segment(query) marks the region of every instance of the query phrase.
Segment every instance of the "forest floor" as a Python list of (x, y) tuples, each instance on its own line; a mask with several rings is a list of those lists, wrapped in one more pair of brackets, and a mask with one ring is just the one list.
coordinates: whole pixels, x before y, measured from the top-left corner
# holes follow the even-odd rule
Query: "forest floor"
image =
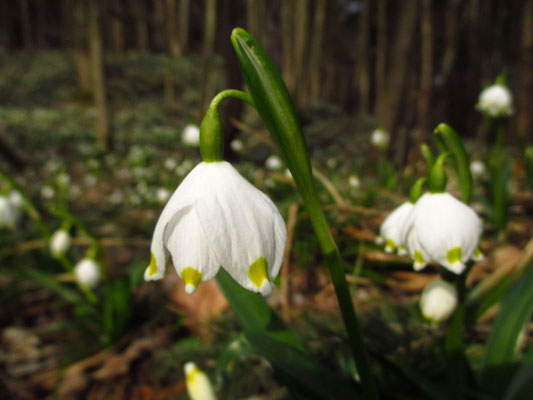
[[(188, 296), (172, 267), (161, 282), (138, 282), (149, 260), (149, 247), (153, 229), (165, 201), (156, 197), (161, 188), (172, 192), (191, 168), (200, 161), (198, 149), (185, 146), (180, 141), (182, 127), (198, 118), (199, 78), (192, 59), (181, 62), (176, 104), (163, 105), (161, 64), (157, 57), (129, 55), (127, 60), (111, 60), (108, 70), (115, 149), (104, 156), (96, 147), (94, 133), (95, 111), (77, 91), (72, 66), (65, 54), (49, 52), (30, 54), (0, 54), (0, 135), (21, 160), (20, 166), (1, 159), (1, 169), (13, 175), (41, 211), (46, 225), (53, 232), (63, 222), (53, 210), (64, 209), (77, 217), (102, 244), (110, 282), (129, 276), (136, 282), (128, 308), (129, 318), (112, 343), (103, 338), (102, 328), (59, 293), (26, 273), (36, 270), (73, 289), (72, 279), (47, 252), (48, 245), (31, 220), (25, 217), (15, 231), (0, 231), (0, 399), (70, 398), (105, 399), (186, 399), (182, 365), (191, 359), (207, 371), (219, 387), (221, 399), (287, 399), (290, 395), (276, 380), (271, 366), (258, 356), (237, 353), (221, 367), (220, 355), (238, 334), (240, 328), (214, 281), (201, 285), (194, 295)], [(436, 266), (415, 273), (408, 258), (384, 253), (374, 242), (380, 224), (389, 211), (406, 199), (408, 188), (423, 168), (418, 165), (395, 171), (371, 145), (368, 137), (377, 124), (370, 118), (354, 118), (329, 105), (319, 105), (301, 114), (313, 164), (324, 177), (317, 180), (320, 196), (345, 263), (347, 276), (371, 353), (408, 358), (411, 366), (432, 368), (435, 374), (443, 373), (434, 360), (439, 357), (444, 327), (432, 327), (422, 320), (417, 303), (422, 288), (440, 273)], [(277, 152), (267, 144), (266, 132), (255, 114), (247, 111), (238, 124), (243, 148), (233, 156), (241, 173), (272, 198), (287, 221), (292, 247), (279, 286), (267, 300), (294, 329), (314, 357), (324, 365), (347, 376), (356, 374), (346, 343), (333, 287), (312, 232), (310, 221), (285, 167), (273, 172), (264, 167), (265, 158)], [(507, 271), (525, 266), (533, 256), (533, 192), (523, 184), (524, 174), (517, 165), (513, 170), (509, 227), (506, 240), (496, 240), (488, 222), (481, 246), (486, 259), (473, 267), (468, 279), (469, 287), (495, 271)], [(465, 334), (471, 339), (467, 354), (475, 364), (495, 313), (494, 307), (475, 325), (468, 327)], [(87, 238), (79, 234), (69, 255), (76, 263), (87, 249)], [(475, 185), (474, 207), (486, 221), (483, 184)], [(98, 296), (105, 296), (104, 288), (95, 290)], [(57, 179), (62, 174), (69, 178), (66, 183)]]

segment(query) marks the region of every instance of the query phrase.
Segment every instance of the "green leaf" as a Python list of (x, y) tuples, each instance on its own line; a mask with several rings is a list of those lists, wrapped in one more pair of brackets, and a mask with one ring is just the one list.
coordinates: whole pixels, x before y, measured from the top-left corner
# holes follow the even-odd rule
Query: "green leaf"
[(126, 277), (115, 280), (106, 286), (106, 290), (105, 301), (103, 311), (103, 325), (109, 344), (115, 343), (123, 334), (130, 320), (132, 309), (131, 289), (129, 279)]
[(70, 303), (75, 304), (85, 303), (84, 299), (80, 295), (77, 291), (73, 290), (67, 286), (58, 281), (55, 277), (51, 275), (30, 267), (20, 267), (20, 272), (28, 277), (32, 279), (39, 284), (47, 288), (57, 294), (66, 301)]
[(533, 267), (530, 266), (507, 294), (502, 303), (500, 311), (494, 323), (488, 338), (482, 365), (482, 385), (487, 392), (500, 397), (509, 382), (511, 375), (516, 368), (518, 357), (516, 349), (519, 336), (525, 325), (530, 319), (533, 312)]
[(355, 381), (341, 378), (310, 359), (305, 353), (283, 343), (266, 334), (259, 332), (245, 332), (245, 336), (252, 345), (257, 354), (271, 362), (277, 372), (288, 384), (291, 393), (296, 392), (298, 398), (313, 399), (352, 399), (363, 398), (362, 391)]
[(530, 350), (517, 372), (508, 386), (508, 389), (504, 396), (504, 400), (521, 400), (530, 399), (533, 392), (533, 350)]
[(441, 150), (450, 152), (453, 156), (448, 160), (451, 162), (459, 184), (463, 200), (466, 204), (470, 203), (472, 191), (472, 178), (470, 168), (469, 159), (464, 146), (460, 138), (454, 130), (446, 124), (442, 123), (437, 126), (434, 132)]
[(242, 287), (222, 268), (218, 272), (216, 279), (219, 286), (225, 297), (230, 304), (239, 322), (244, 329), (248, 331), (267, 332), (270, 336), (299, 350), (304, 351), (303, 346), (284, 322), (269, 306), (261, 295), (252, 292)]

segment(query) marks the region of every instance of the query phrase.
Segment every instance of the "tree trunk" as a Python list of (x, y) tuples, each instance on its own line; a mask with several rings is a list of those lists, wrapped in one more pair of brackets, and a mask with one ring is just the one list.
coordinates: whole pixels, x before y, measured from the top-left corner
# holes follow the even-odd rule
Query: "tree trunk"
[(356, 64), (359, 68), (356, 68), (357, 74), (355, 81), (357, 85), (357, 91), (359, 94), (360, 111), (365, 114), (369, 114), (371, 110), (370, 99), (370, 78), (369, 55), (368, 51), (370, 34), (370, 0), (363, 0), (360, 25), (358, 48), (358, 53), (356, 59)]
[(387, 22), (387, 0), (378, 0), (377, 25), (377, 44), (376, 67), (376, 109), (379, 120), (382, 120), (385, 112), (387, 89), (387, 57), (388, 51)]
[(105, 152), (109, 151), (111, 147), (111, 138), (108, 103), (106, 93), (104, 70), (99, 20), (99, 2), (95, 0), (88, 2), (88, 22), (89, 46), (93, 93), (96, 107), (98, 111), (97, 130), (97, 143), (101, 150)]
[(177, 21), (176, 0), (166, 0), (166, 23), (168, 42), (168, 49), (171, 56), (181, 56), (182, 50), (180, 40), (178, 36), (177, 29)]
[(442, 65), (442, 75), (444, 79), (444, 83), (447, 85), (448, 83), (454, 68), (457, 55), (460, 16), (462, 8), (465, 4), (465, 0), (452, 0), (451, 4), (447, 5), (446, 10), (447, 10), (445, 20), (445, 48)]
[[(433, 52), (432, 11), (432, 0), (422, 0), (421, 17), (421, 59), (420, 82), (420, 89), (418, 99), (418, 116), (417, 120), (418, 130), (418, 140), (419, 144), (423, 143), (427, 138), (429, 133), (432, 128), (431, 99), (432, 100)], [(419, 146), (416, 146), (418, 152)]]
[[(156, 50), (164, 52), (167, 51), (168, 45), (168, 33), (167, 26), (168, 16), (166, 16), (167, 11), (165, 3), (163, 0), (157, 0), (152, 2), (153, 6), (152, 19), (152, 25), (153, 39), (154, 45)], [(174, 17), (175, 19), (175, 12)]]
[(327, 4), (326, 0), (317, 0), (315, 5), (314, 20), (313, 35), (311, 43), (310, 58), (310, 74), (309, 72), (310, 80), (310, 96), (313, 101), (320, 100), (321, 80), (322, 50), (324, 34), (324, 26), (326, 18), (326, 10)]
[[(123, 21), (117, 16), (112, 13), (110, 18), (111, 22), (111, 33), (113, 40), (113, 48), (116, 53), (123, 53), (125, 48), (124, 25)], [(112, 0), (111, 4), (113, 5), (115, 9), (120, 10), (122, 6), (121, 4), (121, 0)]]
[(4, 1), (0, 1), (0, 47), (7, 49), (10, 47), (11, 41), (11, 27), (10, 8), (10, 4)]
[(135, 9), (134, 10), (136, 22), (135, 23), (137, 38), (138, 51), (142, 53), (148, 52), (149, 48), (148, 29), (146, 15), (146, 6), (143, 0), (133, 0)]
[(179, 16), (178, 14), (179, 22), (179, 29), (178, 27), (179, 39), (182, 53), (185, 53), (188, 47), (189, 27), (190, 2), (191, 0), (179, 0)]
[(294, 58), (293, 47), (293, 21), (292, 17), (294, 9), (294, 0), (283, 0), (281, 6), (281, 38), (282, 60), (282, 75), (285, 82), (290, 93), (294, 96), (295, 80), (293, 73)]
[(72, 38), (71, 45), (73, 51), (73, 55), (75, 67), (78, 86), (81, 95), (84, 97), (91, 94), (92, 90), (92, 81), (89, 56), (87, 47), (88, 43), (87, 31), (86, 9), (84, 0), (73, 0), (72, 5), (73, 9), (72, 10), (73, 20), (70, 25), (70, 29)]
[(309, 0), (297, 0), (295, 10), (293, 17), (294, 29), (294, 66), (295, 88), (296, 91), (295, 96), (297, 105), (301, 108), (306, 108), (308, 97), (308, 81), (306, 55), (308, 40), (308, 18)]
[(203, 55), (203, 60), (204, 64), (203, 71), (203, 83), (202, 100), (200, 114), (200, 118), (202, 118), (210, 103), (215, 93), (215, 70), (213, 66), (214, 58), (214, 50), (216, 26), (217, 4), (217, 0), (205, 0), (205, 13), (204, 32)]
[(33, 48), (33, 42), (31, 26), (30, 13), (28, 0), (20, 0), (21, 25), (22, 29), (23, 43), (25, 48), (29, 49)]
[(247, 0), (247, 28), (250, 34), (257, 40), (264, 45), (263, 40), (263, 35), (264, 29), (262, 29), (264, 24), (265, 10), (266, 4), (265, 0)]
[(38, 46), (42, 48), (46, 47), (47, 43), (47, 26), (46, 9), (47, 5), (45, 0), (38, 0), (34, 2), (36, 9), (36, 42)]
[[(417, 0), (405, 0), (403, 4), (397, 28), (396, 39), (394, 46), (393, 65), (395, 66), (391, 80), (391, 95), (387, 106), (388, 112), (387, 122), (386, 126), (391, 136), (391, 146), (389, 146), (390, 151), (395, 148), (399, 149), (406, 148), (405, 143), (398, 143), (398, 138), (396, 134), (400, 121), (407, 92), (408, 75), (410, 71), (416, 70), (416, 65), (409, 64), (411, 60), (410, 56), (413, 45), (414, 34), (416, 30), (417, 14)], [(399, 152), (396, 155), (396, 159), (403, 159), (404, 155)]]
[(522, 49), (521, 54), (522, 58), (521, 63), (521, 90), (519, 96), (517, 122), (517, 130), (520, 138), (523, 143), (528, 143), (531, 137), (531, 131), (533, 128), (531, 113), (533, 102), (533, 0), (528, 0), (524, 8), (522, 27)]

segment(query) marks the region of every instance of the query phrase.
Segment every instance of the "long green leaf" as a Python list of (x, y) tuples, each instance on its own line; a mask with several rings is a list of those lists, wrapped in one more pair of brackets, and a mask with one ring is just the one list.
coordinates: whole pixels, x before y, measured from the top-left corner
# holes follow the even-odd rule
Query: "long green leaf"
[(505, 297), (502, 303), (501, 309), (495, 321), (488, 338), (482, 365), (482, 385), (489, 393), (500, 396), (509, 382), (510, 376), (514, 371), (518, 357), (516, 350), (517, 343), (521, 332), (526, 324), (530, 319), (533, 312), (533, 267), (530, 266)]
[(30, 267), (20, 267), (20, 272), (32, 279), (36, 282), (52, 291), (68, 302), (74, 304), (81, 304), (86, 302), (84, 300), (77, 291), (73, 290), (59, 282), (55, 277), (51, 275)]
[(508, 389), (503, 400), (525, 400), (531, 398), (533, 391), (533, 350), (530, 350), (526, 357), (524, 359), (519, 369), (508, 386)]

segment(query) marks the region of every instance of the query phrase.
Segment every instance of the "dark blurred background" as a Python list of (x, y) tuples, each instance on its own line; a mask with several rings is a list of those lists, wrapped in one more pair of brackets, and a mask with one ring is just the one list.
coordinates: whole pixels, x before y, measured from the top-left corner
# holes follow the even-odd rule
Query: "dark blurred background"
[[(436, 124), (444, 120), (466, 137), (476, 137), (482, 116), (474, 109), (480, 90), (504, 72), (516, 101), (510, 139), (514, 144), (531, 141), (533, 81), (533, 0), (331, 0), (204, 0), (110, 0), (106, 1), (68, 0), (1, 0), (0, 5), (0, 71), (0, 106), (17, 106), (31, 102), (46, 106), (55, 101), (75, 100), (95, 105), (98, 112), (96, 127), (99, 146), (105, 150), (113, 144), (113, 129), (120, 104), (146, 97), (159, 98), (169, 112), (198, 122), (216, 91), (229, 87), (240, 88), (243, 84), (229, 40), (231, 29), (239, 25), (248, 30), (263, 44), (279, 66), (304, 122), (318, 114), (370, 117), (374, 124), (383, 126), (392, 133), (392, 152), (400, 163), (405, 162), (412, 144), (426, 139)], [(49, 75), (62, 68), (64, 73), (44, 91), (36, 90), (35, 97), (21, 94), (19, 88), (28, 85), (28, 71), (32, 68)], [(236, 101), (227, 111), (228, 117), (239, 119), (243, 107)], [(60, 93), (66, 80), (73, 84), (67, 93)], [(237, 130), (233, 126), (227, 138), (229, 143)], [(56, 58), (44, 57), (42, 52), (56, 54)]]

